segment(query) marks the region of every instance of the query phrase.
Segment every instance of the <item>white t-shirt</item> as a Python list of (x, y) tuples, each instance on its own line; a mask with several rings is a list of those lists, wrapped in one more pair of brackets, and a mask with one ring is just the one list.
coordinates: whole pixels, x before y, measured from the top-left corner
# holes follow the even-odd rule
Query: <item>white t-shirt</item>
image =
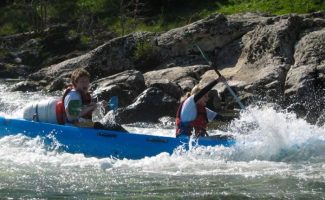
[[(82, 99), (80, 93), (74, 89), (72, 89), (67, 95), (64, 100), (64, 108), (69, 111), (70, 116), (77, 117), (78, 117), (79, 114), (81, 110), (82, 106)], [(69, 119), (69, 117), (68, 116), (68, 120), (71, 121), (74, 119)]]
[[(182, 109), (180, 114), (180, 118), (182, 122), (189, 122), (195, 120), (197, 116), (197, 111), (196, 104), (194, 100), (194, 95), (193, 95), (186, 99), (182, 106)], [(207, 113), (207, 118), (209, 122), (213, 120), (216, 117), (217, 113), (207, 108), (205, 108)]]
[(82, 102), (82, 99), (80, 93), (74, 89), (72, 89), (66, 96), (64, 100), (64, 106), (66, 110), (71, 100), (77, 100)]

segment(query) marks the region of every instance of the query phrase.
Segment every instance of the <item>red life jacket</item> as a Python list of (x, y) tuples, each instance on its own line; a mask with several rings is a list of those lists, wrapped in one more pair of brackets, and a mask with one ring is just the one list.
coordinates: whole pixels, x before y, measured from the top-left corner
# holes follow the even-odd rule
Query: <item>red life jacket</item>
[[(65, 113), (64, 100), (65, 98), (68, 94), (73, 88), (70, 85), (64, 92), (64, 93), (62, 97), (56, 104), (56, 115), (58, 124), (65, 124), (66, 112)], [(82, 101), (82, 105), (87, 105), (91, 103), (91, 97), (90, 93), (86, 93), (86, 94), (82, 92), (79, 92), (81, 96)], [(92, 112), (89, 112), (82, 117), (90, 120), (92, 116)]]
[(197, 118), (192, 121), (188, 123), (182, 123), (180, 117), (181, 112), (183, 104), (184, 104), (185, 100), (180, 104), (180, 105), (176, 114), (176, 137), (177, 137), (182, 134), (180, 133), (185, 133), (186, 135), (191, 136), (193, 128), (194, 128), (196, 137), (203, 136), (206, 134), (207, 122), (208, 124), (207, 114), (206, 110), (204, 106), (200, 104), (196, 104), (197, 112)]

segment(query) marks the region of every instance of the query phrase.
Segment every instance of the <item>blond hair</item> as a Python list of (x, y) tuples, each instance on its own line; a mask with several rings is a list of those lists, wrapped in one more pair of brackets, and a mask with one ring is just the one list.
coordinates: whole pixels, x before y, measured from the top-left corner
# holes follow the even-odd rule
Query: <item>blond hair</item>
[(202, 88), (198, 85), (197, 85), (193, 87), (191, 91), (192, 92), (186, 92), (186, 94), (185, 95), (181, 97), (180, 102), (183, 102), (184, 101), (189, 97), (198, 93), (201, 89)]
[(201, 88), (199, 85), (197, 85), (193, 87), (190, 94), (193, 95), (195, 95), (200, 92)]
[(90, 78), (90, 76), (89, 72), (82, 68), (77, 68), (79, 69), (74, 70), (71, 75), (71, 80), (74, 87), (76, 87), (77, 82), (79, 78), (84, 77)]

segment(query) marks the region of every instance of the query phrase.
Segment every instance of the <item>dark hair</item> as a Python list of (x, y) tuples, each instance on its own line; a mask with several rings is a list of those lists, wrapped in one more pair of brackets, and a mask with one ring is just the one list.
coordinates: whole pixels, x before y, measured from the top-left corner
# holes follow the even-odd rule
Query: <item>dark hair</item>
[(77, 68), (79, 69), (74, 70), (71, 75), (71, 81), (74, 87), (76, 87), (77, 82), (79, 78), (84, 77), (90, 78), (90, 76), (89, 72), (82, 68)]

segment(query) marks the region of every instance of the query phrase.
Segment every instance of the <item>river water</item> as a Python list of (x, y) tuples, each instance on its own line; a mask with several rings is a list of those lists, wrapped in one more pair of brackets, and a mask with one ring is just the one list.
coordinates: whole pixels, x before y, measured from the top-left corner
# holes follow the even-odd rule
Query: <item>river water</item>
[[(138, 160), (86, 157), (81, 154), (73, 154), (57, 151), (53, 148), (46, 147), (42, 138), (30, 138), (20, 134), (0, 138), (0, 199), (150, 199), (325, 199), (325, 128), (309, 124), (303, 119), (298, 119), (294, 114), (278, 109), (273, 105), (266, 105), (251, 107), (241, 113), (239, 118), (233, 121), (226, 130), (211, 130), (210, 134), (224, 133), (234, 135), (237, 141), (236, 145), (228, 148), (224, 147), (197, 147), (187, 151), (177, 150), (172, 154), (162, 153), (154, 157), (148, 157)], [(27, 102), (41, 100), (45, 98), (54, 98), (55, 95), (37, 93), (8, 92), (8, 85), (0, 82), (0, 116), (21, 117), (21, 110)], [(133, 132), (162, 135), (172, 135), (174, 131), (172, 126), (160, 124), (133, 124), (125, 127)]]

